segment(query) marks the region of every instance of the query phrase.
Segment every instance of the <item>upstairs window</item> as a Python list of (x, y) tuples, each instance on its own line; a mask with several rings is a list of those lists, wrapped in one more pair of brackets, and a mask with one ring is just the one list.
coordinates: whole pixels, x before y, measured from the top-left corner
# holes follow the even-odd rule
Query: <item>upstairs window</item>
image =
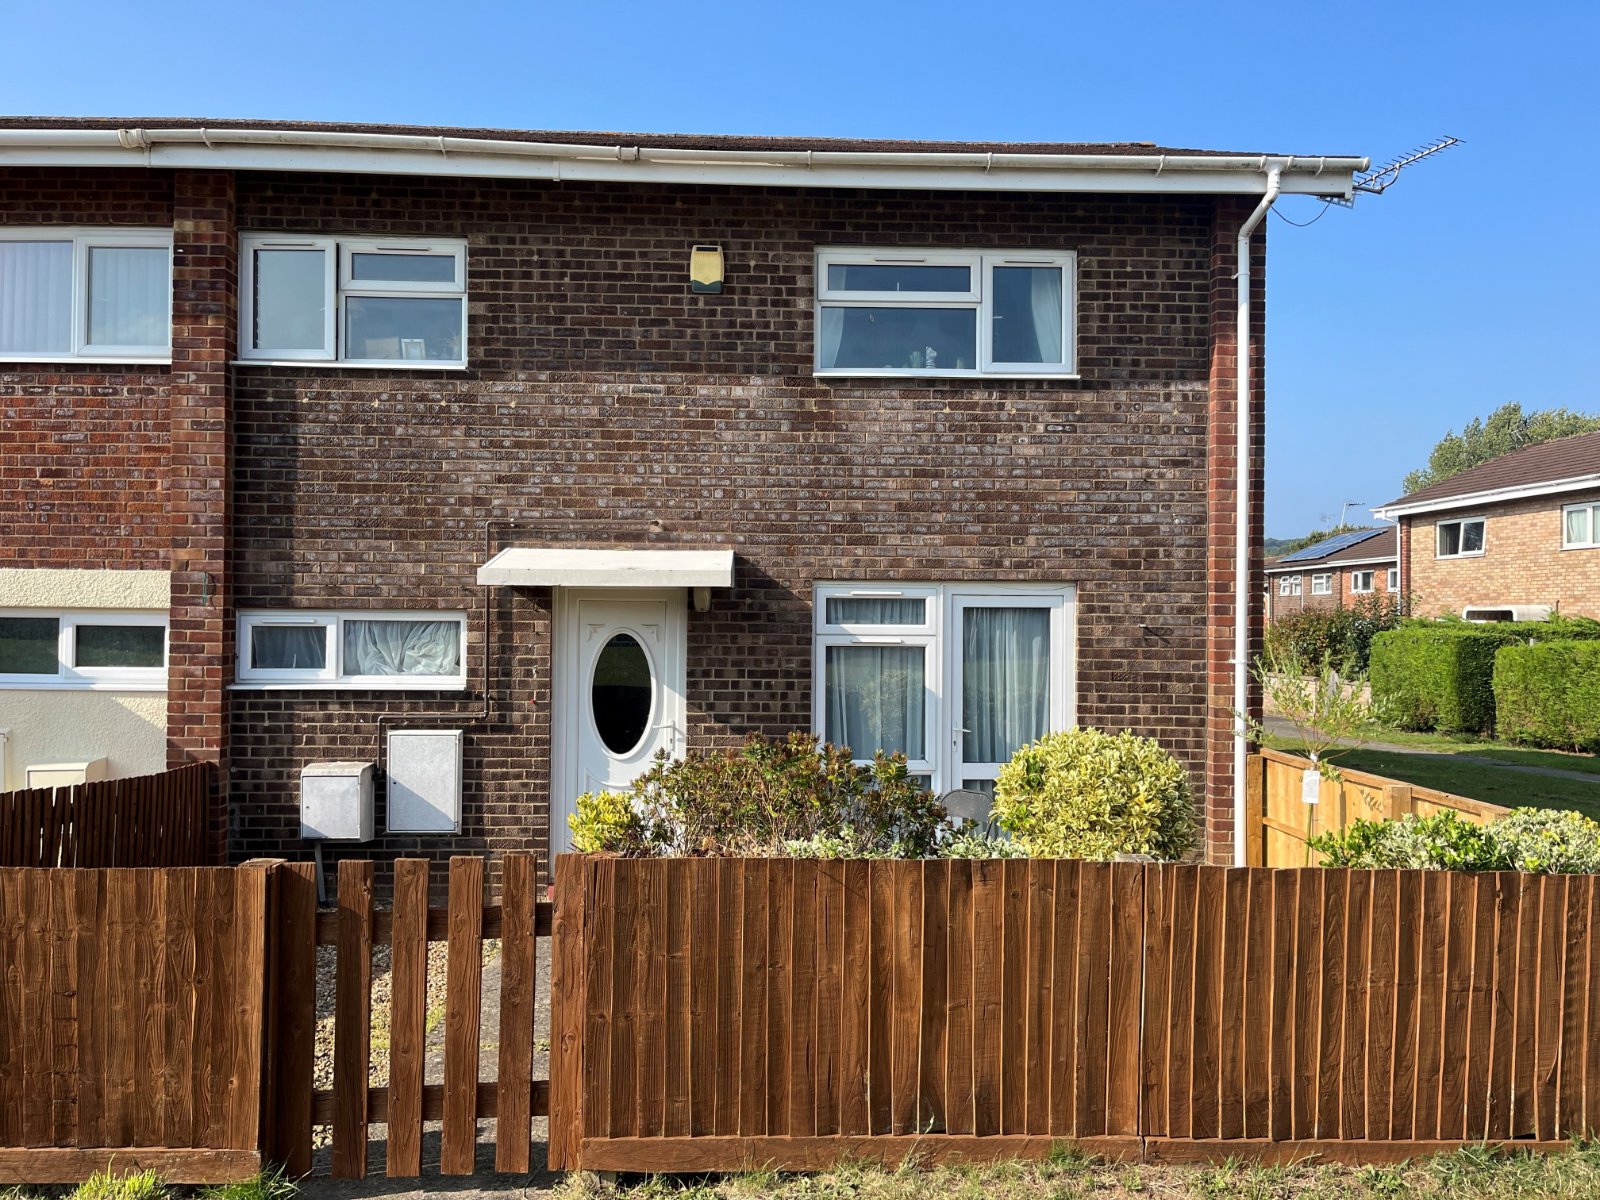
[(1324, 573), (1312, 575), (1312, 595), (1332, 595), (1332, 575)]
[(1351, 582), (1351, 593), (1356, 594), (1365, 594), (1375, 592), (1374, 584), (1375, 572), (1371, 570), (1359, 570), (1351, 572), (1350, 578)]
[(1279, 576), (1278, 587), (1278, 593), (1280, 597), (1300, 597), (1302, 593), (1302, 577), (1297, 574)]
[(13, 610), (0, 612), (0, 688), (37, 687), (85, 688), (109, 690), (157, 690), (166, 688), (167, 615), (157, 612), (61, 610)]
[(170, 360), (172, 235), (168, 230), (108, 231), (40, 228), (0, 230), (0, 361), (58, 361), (81, 359), (106, 362)]
[(1582, 504), (1566, 506), (1563, 513), (1563, 549), (1595, 548), (1600, 546), (1600, 503), (1586, 502)]
[(819, 252), (817, 266), (816, 374), (841, 376), (1012, 377), (1070, 376), (1074, 369), (1073, 335), (1075, 255), (1069, 252), (884, 251), (828, 250)]
[(240, 358), (245, 360), (291, 362), (317, 361), (395, 367), (464, 367), (466, 306), (465, 243), (397, 239), (367, 240), (251, 234), (241, 238)]
[(1468, 518), (1457, 520), (1439, 522), (1436, 527), (1437, 545), (1437, 557), (1442, 558), (1481, 556), (1485, 548), (1485, 522), (1483, 518)]

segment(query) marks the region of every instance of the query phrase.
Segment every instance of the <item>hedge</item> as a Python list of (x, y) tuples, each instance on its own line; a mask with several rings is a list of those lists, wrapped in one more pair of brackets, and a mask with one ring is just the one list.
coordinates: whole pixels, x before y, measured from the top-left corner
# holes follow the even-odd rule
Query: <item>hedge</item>
[(1498, 734), (1505, 739), (1543, 747), (1600, 752), (1600, 641), (1566, 641), (1504, 646), (1494, 657), (1493, 684)]
[(1481, 733), (1492, 732), (1495, 718), (1493, 680), (1495, 653), (1516, 636), (1495, 627), (1450, 623), (1426, 624), (1419, 623), (1380, 633), (1373, 640), (1369, 676), (1373, 705), (1381, 716), (1404, 729)]

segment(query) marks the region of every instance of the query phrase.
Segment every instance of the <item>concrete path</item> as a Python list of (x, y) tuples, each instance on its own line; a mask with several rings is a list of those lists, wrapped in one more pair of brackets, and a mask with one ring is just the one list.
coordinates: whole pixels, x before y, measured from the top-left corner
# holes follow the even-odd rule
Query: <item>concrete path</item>
[[(1447, 758), (1453, 762), (1550, 778), (1570, 780), (1594, 784), (1600, 794), (1600, 774), (1513, 763), (1473, 754), (1421, 748), (1382, 742), (1361, 742), (1355, 739), (1346, 739), (1340, 744), (1368, 750), (1423, 757)], [(1267, 715), (1263, 722), (1266, 729), (1277, 736), (1296, 737), (1293, 725), (1285, 718)]]

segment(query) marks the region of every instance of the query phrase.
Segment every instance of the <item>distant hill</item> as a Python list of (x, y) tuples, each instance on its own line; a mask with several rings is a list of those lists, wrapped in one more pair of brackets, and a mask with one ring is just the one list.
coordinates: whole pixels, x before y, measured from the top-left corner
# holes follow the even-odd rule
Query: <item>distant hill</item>
[(1300, 539), (1276, 538), (1265, 538), (1263, 544), (1264, 552), (1267, 557), (1276, 557), (1286, 552), (1286, 548), (1296, 543)]

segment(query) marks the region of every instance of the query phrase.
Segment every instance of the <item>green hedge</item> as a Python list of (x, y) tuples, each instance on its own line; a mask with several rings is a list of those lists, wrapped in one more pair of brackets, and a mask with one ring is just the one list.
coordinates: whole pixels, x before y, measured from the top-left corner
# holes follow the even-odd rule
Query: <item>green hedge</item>
[(1600, 642), (1570, 640), (1505, 646), (1495, 655), (1493, 677), (1497, 730), (1502, 738), (1537, 746), (1600, 752)]
[(1450, 623), (1417, 623), (1377, 634), (1373, 641), (1369, 675), (1374, 707), (1382, 717), (1405, 729), (1481, 733), (1492, 732), (1495, 717), (1493, 680), (1495, 653), (1516, 636), (1497, 627)]

